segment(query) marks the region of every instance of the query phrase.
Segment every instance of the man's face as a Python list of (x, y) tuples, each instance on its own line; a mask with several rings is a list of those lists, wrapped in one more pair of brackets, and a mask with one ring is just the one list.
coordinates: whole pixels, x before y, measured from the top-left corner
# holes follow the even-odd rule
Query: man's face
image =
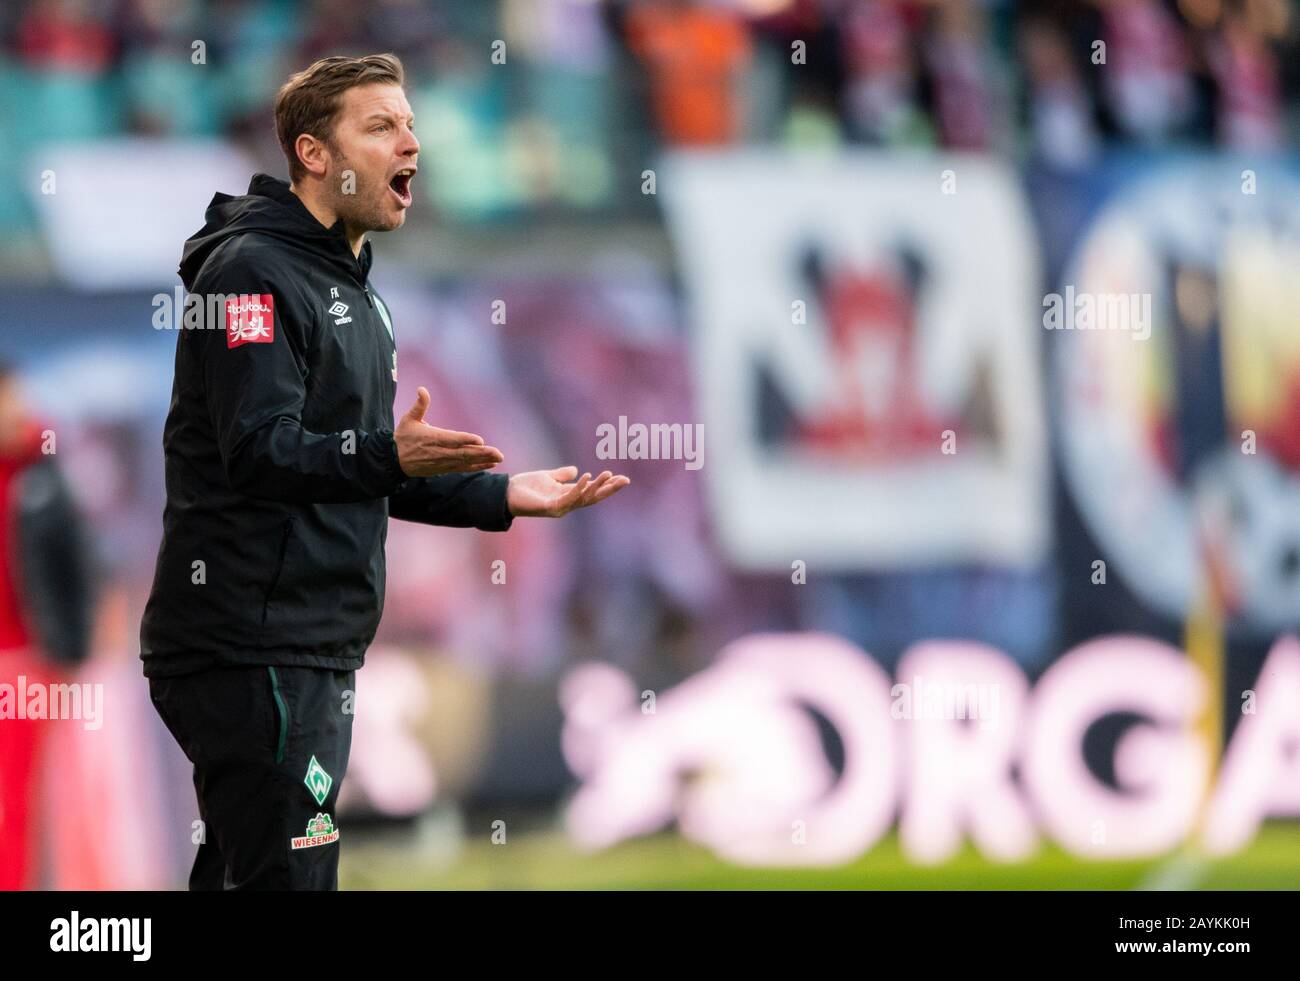
[(352, 231), (395, 230), (404, 223), (406, 209), (412, 205), (412, 177), (415, 173), (420, 145), (413, 132), (413, 115), (402, 88), (398, 85), (370, 84), (349, 89), (342, 94), (333, 135), (327, 144), (330, 152), (330, 164), (326, 184), (332, 189), (334, 209)]

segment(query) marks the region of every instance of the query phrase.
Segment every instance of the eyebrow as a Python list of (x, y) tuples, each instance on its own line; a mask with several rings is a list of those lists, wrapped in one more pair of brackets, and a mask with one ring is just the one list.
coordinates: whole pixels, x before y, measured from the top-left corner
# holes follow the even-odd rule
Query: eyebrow
[[(374, 112), (365, 117), (365, 121), (369, 122), (376, 119), (388, 121), (396, 121), (399, 117), (395, 114), (379, 111), (381, 112)], [(413, 123), (415, 118), (413, 114), (408, 114), (407, 119), (408, 123)]]

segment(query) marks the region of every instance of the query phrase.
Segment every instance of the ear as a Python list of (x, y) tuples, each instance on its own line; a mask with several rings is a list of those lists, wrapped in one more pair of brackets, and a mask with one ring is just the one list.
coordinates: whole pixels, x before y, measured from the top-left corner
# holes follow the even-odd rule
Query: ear
[(295, 141), (295, 151), (302, 166), (310, 174), (318, 178), (322, 178), (326, 175), (330, 161), (329, 151), (324, 142), (309, 134), (303, 133), (298, 136)]

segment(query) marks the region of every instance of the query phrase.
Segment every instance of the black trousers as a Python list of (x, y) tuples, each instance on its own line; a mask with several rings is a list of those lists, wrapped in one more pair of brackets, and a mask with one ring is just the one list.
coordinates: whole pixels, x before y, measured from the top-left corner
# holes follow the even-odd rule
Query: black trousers
[(201, 825), (192, 836), (199, 846), (189, 880), (190, 890), (337, 890), (339, 835), (335, 806), (349, 758), (355, 672), (296, 667), (251, 666), (215, 668), (172, 678), (150, 678), (152, 703), (191, 763)]

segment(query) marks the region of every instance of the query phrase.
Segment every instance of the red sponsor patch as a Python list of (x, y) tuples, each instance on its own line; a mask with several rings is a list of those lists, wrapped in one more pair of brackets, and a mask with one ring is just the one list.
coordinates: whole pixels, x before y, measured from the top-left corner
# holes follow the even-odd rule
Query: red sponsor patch
[(229, 299), (226, 303), (226, 328), (228, 349), (251, 343), (272, 343), (274, 339), (274, 317), (273, 296), (269, 294), (247, 294)]

